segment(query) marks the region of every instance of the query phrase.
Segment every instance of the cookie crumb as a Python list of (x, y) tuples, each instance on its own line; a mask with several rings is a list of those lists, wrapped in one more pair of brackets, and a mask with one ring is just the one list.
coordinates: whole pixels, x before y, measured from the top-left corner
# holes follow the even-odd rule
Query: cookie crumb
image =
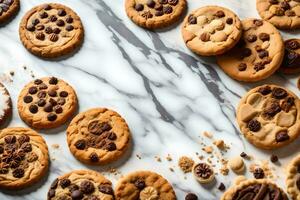
[(184, 173), (188, 173), (191, 172), (194, 164), (194, 160), (193, 159), (186, 156), (183, 156), (179, 158), (178, 165), (180, 168)]
[(228, 166), (226, 165), (222, 165), (222, 166), (219, 171), (220, 171), (220, 172), (223, 176), (227, 176), (229, 172)]
[(272, 163), (276, 163), (278, 161), (278, 157), (275, 155), (271, 155), (270, 159)]
[(211, 132), (205, 131), (203, 133), (204, 136), (211, 139), (212, 137), (213, 139), (213, 134)]
[(155, 156), (155, 158), (157, 162), (161, 162), (162, 161), (160, 157), (159, 156)]
[(138, 154), (136, 154), (136, 157), (139, 159), (141, 159), (141, 156)]
[(170, 167), (169, 170), (172, 172), (174, 172), (174, 168)]
[(226, 188), (224, 184), (224, 183), (221, 182), (218, 187), (218, 188), (220, 191), (224, 191)]
[(215, 140), (213, 143), (216, 147), (222, 150), (224, 150), (226, 146), (223, 140)]
[(170, 154), (168, 154), (166, 158), (167, 161), (172, 161), (172, 158)]
[(213, 150), (212, 146), (207, 146), (203, 148), (202, 149), (202, 150), (209, 154), (210, 154), (214, 151)]
[(192, 193), (188, 193), (185, 197), (185, 200), (198, 200), (198, 198), (196, 194)]
[(51, 144), (52, 148), (57, 149), (61, 146), (58, 144), (52, 144), (52, 146)]
[(11, 76), (14, 76), (15, 72), (13, 71), (11, 71), (9, 72)]

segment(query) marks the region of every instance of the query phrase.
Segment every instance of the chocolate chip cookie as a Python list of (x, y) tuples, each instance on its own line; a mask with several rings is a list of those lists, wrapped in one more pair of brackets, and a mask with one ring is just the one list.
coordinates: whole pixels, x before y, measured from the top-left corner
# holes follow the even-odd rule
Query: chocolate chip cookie
[(54, 3), (50, 3), (37, 6), (31, 9), (23, 18), (20, 25), (19, 32), (20, 38), (23, 44), (27, 50), (36, 55), (41, 57), (48, 58), (52, 58), (62, 56), (70, 53), (77, 49), (81, 44), (83, 40), (84, 31), (83, 26), (79, 17), (74, 11), (67, 7), (63, 5)]
[(293, 93), (285, 88), (274, 85), (262, 85), (250, 90), (241, 100), (237, 110), (237, 121), (242, 133), (251, 143), (260, 148), (265, 149), (273, 149), (281, 147), (290, 143), (298, 137), (300, 133), (300, 103), (298, 97)]
[(221, 198), (221, 200), (255, 200), (269, 199), (276, 200), (288, 200), (288, 198), (285, 192), (274, 183), (266, 179), (261, 179), (259, 180), (256, 179), (252, 180), (248, 180), (244, 181), (239, 184), (232, 187), (227, 190)]
[(223, 70), (227, 74), (232, 78), (241, 81), (249, 82), (253, 82), (261, 80), (266, 78), (273, 74), (279, 67), (283, 59), (284, 53), (284, 44), (282, 38), (280, 34), (274, 26), (268, 22), (256, 19), (247, 19), (242, 21), (243, 29), (243, 35), (241, 39), (237, 45), (231, 50), (223, 55), (217, 57), (217, 63)]
[(300, 12), (300, 1), (296, 0), (257, 0), (256, 2), (256, 6), (259, 14), (264, 20), (268, 21), (278, 28), (281, 29), (295, 29), (300, 27), (300, 18), (299, 20)]
[(291, 199), (296, 200), (300, 199), (300, 155), (298, 155), (288, 164), (287, 171), (287, 175), (286, 179), (287, 191), (291, 198)]
[(49, 163), (48, 150), (47, 146), (43, 138), (39, 134), (32, 130), (28, 128), (8, 128), (0, 130), (0, 188), (11, 189), (19, 189), (30, 186), (41, 179), (47, 172)]
[(119, 180), (115, 189), (116, 200), (171, 200), (175, 200), (176, 198), (175, 192), (169, 182), (160, 175), (156, 173), (149, 171), (136, 171), (125, 176)]
[(189, 49), (198, 54), (204, 56), (220, 55), (229, 50), (238, 42), (241, 36), (242, 32), (241, 22), (239, 18), (229, 9), (217, 6), (206, 6), (198, 9), (189, 14), (185, 19), (181, 30), (184, 41)]
[(4, 124), (9, 118), (11, 116), (12, 110), (12, 104), (10, 95), (4, 85), (0, 83), (0, 126)]
[(111, 182), (99, 173), (95, 171), (87, 170), (76, 170), (62, 176), (54, 180), (49, 189), (48, 194), (48, 200), (78, 200), (82, 199), (87, 200), (114, 200), (114, 193)]
[(20, 8), (20, 1), (18, 0), (0, 0), (0, 23), (4, 23), (11, 19), (12, 17), (16, 15)]
[(283, 61), (281, 66), (280, 69), (283, 73), (290, 74), (299, 73), (300, 71), (300, 40), (298, 39), (289, 39), (284, 42), (285, 46), (285, 52)]
[(133, 22), (142, 27), (149, 29), (154, 29), (163, 28), (169, 26), (179, 20), (180, 17), (184, 12), (186, 10), (187, 4), (186, 0), (125, 0), (125, 6), (126, 12), (128, 16)]
[(100, 165), (106, 164), (114, 161), (118, 159), (125, 153), (129, 146), (131, 138), (131, 135), (127, 124), (123, 118), (116, 112), (105, 108), (94, 108), (79, 114), (72, 120), (67, 130), (67, 139), (70, 150), (75, 157), (79, 160), (87, 164)]
[(55, 77), (44, 77), (46, 78), (37, 79), (27, 84), (22, 90), (19, 96), (18, 101), (18, 110), (19, 114), (23, 121), (33, 128), (42, 129), (54, 128), (59, 126), (65, 123), (73, 115), (77, 108), (77, 97), (75, 92), (69, 84), (62, 80)]

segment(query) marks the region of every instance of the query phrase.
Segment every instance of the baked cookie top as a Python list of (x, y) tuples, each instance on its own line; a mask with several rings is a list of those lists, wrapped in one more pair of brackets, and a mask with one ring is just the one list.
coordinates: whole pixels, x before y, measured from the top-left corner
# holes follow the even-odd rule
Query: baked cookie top
[(297, 0), (257, 0), (256, 2), (256, 6), (259, 14), (262, 18), (263, 19), (268, 21), (278, 28), (281, 29), (295, 29), (300, 27), (300, 2)]
[(285, 192), (275, 184), (266, 179), (256, 179), (252, 180), (248, 180), (241, 182), (241, 183), (230, 188), (225, 192), (221, 198), (221, 200), (243, 200), (247, 199), (252, 200), (256, 199), (259, 200), (263, 199), (282, 200), (288, 200), (288, 198)]
[(2, 23), (6, 22), (13, 16), (17, 13), (20, 7), (20, 1), (18, 0), (0, 0), (0, 23)]
[(42, 178), (47, 171), (49, 163), (48, 150), (47, 146), (43, 138), (39, 134), (32, 130), (27, 128), (7, 128), (0, 131), (0, 188), (14, 189), (18, 189), (26, 187), (36, 182)]
[(49, 189), (48, 194), (48, 200), (77, 200), (81, 199), (88, 200), (114, 200), (114, 194), (111, 182), (99, 173), (94, 171), (88, 170), (76, 170), (62, 176), (54, 180)]
[(156, 173), (149, 171), (136, 171), (125, 176), (119, 180), (115, 189), (116, 200), (175, 200), (176, 196), (174, 191), (170, 183), (160, 175)]
[(75, 92), (69, 84), (62, 80), (55, 77), (46, 77), (34, 80), (29, 83), (24, 87), (20, 93), (18, 100), (18, 111), (21, 118), (25, 122), (30, 126), (39, 129), (44, 129), (57, 127), (61, 125), (67, 121), (73, 114), (77, 108), (77, 97)]
[(184, 41), (189, 49), (196, 53), (200, 55), (207, 56), (223, 54), (225, 52), (229, 50), (237, 43), (241, 36), (242, 30), (241, 23), (237, 15), (230, 10), (229, 9), (217, 6), (206, 6), (198, 9), (189, 14), (184, 20), (182, 27), (182, 34)]
[(284, 57), (280, 70), (284, 73), (288, 74), (299, 73), (300, 71), (300, 39), (296, 39), (296, 38), (294, 39), (289, 39), (284, 42), (285, 46), (285, 52)]
[(300, 117), (300, 103), (298, 97), (293, 93), (285, 88), (274, 85), (262, 85), (250, 90), (241, 100), (237, 110), (237, 121), (242, 133), (251, 143), (260, 148), (267, 149), (274, 149), (288, 144), (295, 140), (300, 135), (300, 125), (299, 121)]
[(126, 12), (128, 16), (133, 22), (142, 27), (150, 29), (154, 29), (163, 28), (168, 26), (176, 22), (180, 17), (186, 9), (187, 5), (186, 0), (125, 0), (125, 6)]
[(237, 45), (231, 50), (223, 55), (217, 57), (217, 61), (218, 65), (222, 68), (224, 72), (234, 79), (241, 81), (251, 82), (258, 81), (264, 79), (268, 77), (276, 71), (280, 65), (283, 59), (284, 53), (284, 44), (281, 36), (277, 29), (273, 25), (268, 22), (256, 19), (246, 19), (242, 21), (243, 31), (243, 35), (241, 39)]
[(298, 155), (288, 164), (287, 171), (286, 170), (287, 174), (286, 180), (287, 190), (288, 193), (291, 197), (291, 199), (296, 200), (300, 199), (300, 155)]
[(131, 135), (128, 126), (126, 122), (117, 112), (104, 108), (94, 108), (78, 114), (71, 122), (67, 130), (67, 139), (70, 150), (77, 159), (87, 164), (100, 165), (106, 164), (114, 161), (120, 158), (125, 152), (128, 148), (131, 140)]
[(72, 10), (66, 6), (59, 4), (54, 3), (50, 3), (37, 6), (31, 9), (23, 18), (21, 22), (19, 30), (20, 38), (24, 45), (29, 51), (38, 56), (49, 58), (61, 56), (69, 53), (78, 47), (81, 43), (83, 39), (84, 30), (80, 19), (76, 13)]
[(1, 82), (0, 84), (0, 125), (3, 125), (10, 116), (12, 112), (12, 105), (11, 98), (7, 90), (3, 84)]

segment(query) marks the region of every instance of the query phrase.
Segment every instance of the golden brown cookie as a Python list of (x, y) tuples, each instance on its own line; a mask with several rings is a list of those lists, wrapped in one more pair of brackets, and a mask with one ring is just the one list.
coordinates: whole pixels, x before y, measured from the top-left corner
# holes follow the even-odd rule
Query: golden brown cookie
[(42, 129), (54, 128), (59, 126), (65, 123), (73, 115), (77, 108), (77, 97), (75, 92), (69, 84), (62, 80), (55, 77), (44, 77), (46, 78), (37, 79), (29, 83), (24, 87), (20, 93), (18, 100), (18, 110), (19, 114), (23, 121), (33, 128)]
[(200, 55), (205, 56), (220, 55), (229, 50), (238, 42), (241, 36), (242, 32), (241, 22), (237, 15), (230, 10), (229, 9), (217, 6), (206, 6), (198, 9), (189, 14), (185, 19), (182, 26), (182, 36), (188, 48), (194, 52)]
[(256, 0), (256, 6), (259, 14), (262, 18), (263, 19), (268, 21), (278, 28), (281, 29), (295, 29), (300, 27), (300, 18), (299, 20), (300, 12), (300, 1), (296, 0)]
[(82, 199), (87, 200), (114, 200), (114, 194), (111, 182), (99, 173), (95, 171), (89, 170), (75, 170), (56, 179), (52, 183), (48, 192), (48, 200), (78, 200)]
[(20, 8), (20, 1), (18, 0), (0, 0), (0, 23), (4, 23), (11, 19), (12, 17), (16, 15)]
[(215, 179), (215, 174), (213, 169), (209, 164), (205, 163), (198, 163), (193, 166), (193, 174), (196, 179), (199, 183), (205, 184), (210, 183)]
[(4, 85), (0, 83), (0, 126), (4, 124), (10, 117), (12, 113), (12, 104), (10, 95)]
[(104, 108), (94, 108), (81, 113), (76, 116), (71, 122), (67, 130), (67, 139), (70, 150), (75, 157), (79, 160), (87, 164), (100, 165), (106, 164), (114, 161), (118, 159), (125, 153), (128, 148), (130, 144), (131, 136), (128, 126), (126, 122), (117, 112)]
[(21, 41), (28, 51), (38, 56), (46, 58), (50, 58), (62, 56), (70, 53), (77, 49), (81, 44), (83, 40), (84, 33), (83, 26), (79, 17), (74, 11), (67, 7), (63, 5), (54, 3), (50, 3), (37, 6), (31, 9), (23, 18), (20, 24), (19, 33)]
[(176, 200), (176, 196), (174, 191), (172, 187), (169, 182), (160, 175), (156, 173), (149, 171), (136, 171), (125, 176), (118, 181), (115, 191), (116, 200)]
[(237, 45), (231, 50), (223, 55), (217, 57), (218, 64), (223, 70), (227, 74), (232, 78), (241, 81), (249, 82), (253, 82), (261, 80), (266, 78), (273, 74), (279, 67), (283, 59), (284, 53), (284, 44), (281, 36), (277, 29), (273, 25), (268, 22), (256, 19), (246, 19), (242, 21), (243, 31), (243, 35), (241, 39)]
[(298, 155), (288, 164), (287, 171), (287, 175), (286, 179), (287, 191), (290, 196), (292, 200), (296, 200), (300, 199), (300, 155)]
[(133, 22), (142, 27), (149, 29), (153, 29), (164, 28), (173, 24), (178, 21), (180, 17), (184, 12), (186, 10), (187, 4), (186, 0), (125, 0), (125, 6), (126, 12), (128, 16)]
[(290, 74), (299, 73), (300, 71), (300, 39), (289, 39), (284, 42), (285, 46), (285, 53), (284, 57), (280, 70), (281, 71), (286, 74)]
[(19, 189), (30, 186), (38, 181), (45, 176), (46, 172), (47, 172), (49, 163), (48, 150), (47, 146), (43, 138), (39, 134), (32, 130), (28, 128), (8, 128), (0, 130), (0, 188), (11, 189)]
[(226, 191), (221, 198), (221, 200), (257, 200), (269, 199), (276, 200), (288, 200), (288, 198), (285, 192), (274, 183), (266, 179), (251, 179), (253, 180), (248, 180), (244, 181), (237, 185), (233, 186)]
[(274, 85), (261, 85), (247, 92), (241, 100), (237, 110), (237, 119), (241, 132), (248, 140), (250, 142), (256, 146), (263, 149), (275, 149), (287, 145), (296, 139), (300, 133), (300, 102), (297, 96), (286, 88)]

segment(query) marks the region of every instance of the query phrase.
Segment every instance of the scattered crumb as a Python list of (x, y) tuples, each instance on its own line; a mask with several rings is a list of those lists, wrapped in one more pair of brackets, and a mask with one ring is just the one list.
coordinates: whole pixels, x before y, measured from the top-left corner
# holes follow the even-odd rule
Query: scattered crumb
[(58, 144), (52, 144), (52, 146), (51, 144), (52, 148), (57, 149), (61, 146)]
[(212, 137), (213, 139), (213, 134), (211, 132), (205, 131), (203, 133), (204, 136), (211, 139)]
[(141, 156), (138, 154), (136, 154), (136, 157), (139, 159), (141, 159)]
[(209, 154), (211, 154), (213, 151), (213, 147), (211, 146), (207, 146), (203, 148), (202, 149), (202, 150)]
[(23, 69), (26, 70), (27, 70), (27, 66), (23, 66)]
[(223, 149), (225, 149), (225, 144), (223, 140), (215, 140), (213, 143), (216, 147), (222, 150)]
[(174, 172), (174, 169), (171, 167), (168, 169), (172, 172)]
[(227, 176), (229, 172), (228, 166), (226, 165), (222, 165), (222, 166), (219, 171), (220, 171), (221, 174), (225, 176)]
[(191, 172), (192, 170), (192, 168), (194, 164), (194, 160), (186, 156), (183, 156), (179, 158), (178, 165), (183, 172), (186, 173)]
[(155, 158), (157, 162), (161, 162), (161, 158), (159, 156), (155, 156)]
[(14, 76), (15, 72), (13, 71), (11, 71), (9, 72), (11, 76)]
[(167, 161), (172, 161), (172, 158), (170, 154), (168, 154), (166, 158)]

